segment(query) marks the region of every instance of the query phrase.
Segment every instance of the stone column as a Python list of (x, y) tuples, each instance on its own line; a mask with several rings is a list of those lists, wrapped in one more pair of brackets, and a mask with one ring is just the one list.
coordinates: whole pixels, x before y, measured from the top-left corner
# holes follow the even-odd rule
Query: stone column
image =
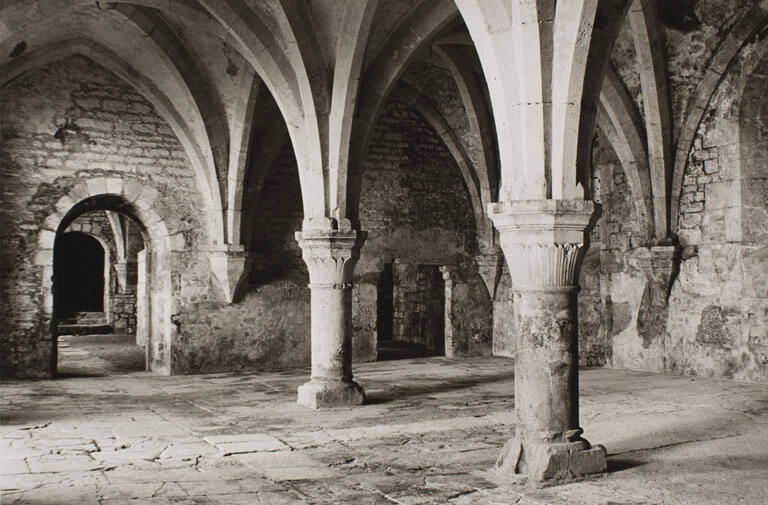
[(352, 308), (352, 277), (359, 254), (361, 242), (355, 230), (306, 230), (295, 234), (309, 271), (311, 295), (311, 361), (312, 365), (311, 380), (298, 388), (298, 403), (313, 408), (329, 407), (361, 404), (366, 399), (362, 387), (352, 380), (352, 354), (351, 350), (352, 328), (351, 322)]
[(445, 295), (444, 318), (445, 322), (444, 333), (444, 340), (445, 358), (451, 358), (456, 357), (454, 337), (455, 334), (453, 322), (453, 293), (456, 282), (454, 279), (456, 267), (451, 265), (445, 265), (440, 267), (445, 285)]
[(118, 292), (123, 293), (127, 292), (128, 288), (127, 278), (128, 276), (128, 267), (127, 262), (118, 262), (114, 266), (118, 283)]
[(513, 284), (517, 347), (515, 362), (515, 406), (517, 422), (515, 438), (507, 443), (497, 463), (498, 470), (505, 476), (522, 476), (534, 482), (559, 482), (603, 471), (606, 467), (606, 450), (601, 446), (591, 446), (581, 435), (578, 411), (578, 367), (577, 280), (581, 257), (585, 251), (584, 234), (594, 209), (593, 202), (580, 200), (530, 200), (491, 204), (489, 212), (500, 235), (502, 248), (507, 260)]

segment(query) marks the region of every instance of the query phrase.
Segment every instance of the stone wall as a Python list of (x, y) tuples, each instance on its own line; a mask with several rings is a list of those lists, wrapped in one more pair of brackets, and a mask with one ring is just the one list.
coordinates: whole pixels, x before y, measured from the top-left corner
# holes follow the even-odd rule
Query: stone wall
[(416, 344), (427, 355), (445, 355), (446, 324), (445, 311), (446, 301), (444, 280), (438, 265), (404, 263), (399, 260), (395, 260), (393, 271), (393, 341)]
[[(187, 251), (186, 258), (172, 257), (174, 282), (170, 307), (184, 307), (183, 291), (189, 286), (204, 286), (210, 276), (207, 261), (198, 249), (207, 242), (206, 221), (200, 213), (197, 185), (185, 154), (169, 127), (148, 102), (131, 87), (85, 57), (74, 56), (20, 76), (0, 89), (0, 176), (4, 184), (0, 209), (1, 277), (0, 310), (0, 335), (3, 351), (0, 366), (3, 376), (45, 377), (50, 374), (51, 354), (53, 350), (49, 311), (44, 309), (47, 296), (43, 272), (37, 262), (42, 229), (55, 230), (59, 223), (44, 223), (48, 216), (57, 214), (56, 203), (80, 184), (106, 177), (143, 184), (159, 192), (158, 205), (163, 207), (166, 227), (182, 237)], [(77, 128), (57, 130), (68, 121)], [(207, 285), (197, 291), (208, 298)]]
[(594, 168), (599, 177), (601, 211), (599, 220), (590, 237), (592, 243), (583, 264), (580, 279), (582, 290), (579, 297), (580, 361), (582, 365), (600, 366), (661, 371), (665, 369), (665, 346), (668, 312), (669, 279), (673, 276), (677, 251), (675, 247), (652, 245), (645, 221), (646, 215), (640, 215), (631, 198), (630, 179), (604, 135), (598, 135), (593, 156)]
[[(475, 224), (468, 195), (456, 163), (436, 133), (417, 113), (395, 98), (390, 98), (385, 104), (383, 112), (373, 134), (362, 184), (360, 211), (361, 228), (368, 233), (355, 274), (356, 282), (353, 320), (358, 348), (376, 350), (375, 340), (366, 343), (363, 339), (375, 339), (377, 326), (371, 319), (381, 309), (378, 302), (379, 284), (386, 265), (398, 260), (404, 263), (434, 265), (466, 265), (473, 273), (471, 282), (483, 284), (473, 263), (477, 248)], [(468, 314), (484, 314), (488, 319), (485, 323), (468, 321), (467, 326), (486, 328), (479, 341), (486, 342), (491, 340), (490, 313), (466, 309)], [(463, 303), (487, 308), (491, 304), (487, 298), (467, 298)], [(480, 355), (485, 352), (483, 343), (477, 350)], [(464, 294), (472, 297), (473, 290), (467, 290)], [(467, 349), (467, 354), (472, 354), (473, 349)]]
[[(768, 307), (765, 287), (768, 275), (768, 200), (766, 132), (768, 128), (766, 85), (768, 44), (760, 40), (748, 43), (718, 85), (701, 122), (684, 172), (678, 227), (679, 247), (652, 244), (642, 226), (643, 219), (630, 205), (628, 178), (604, 139), (599, 137), (594, 162), (601, 175), (603, 210), (601, 225), (600, 290), (602, 294), (602, 323), (589, 307), (592, 296), (583, 291), (580, 300), (580, 341), (583, 365), (602, 360), (611, 366), (656, 371), (735, 378), (743, 380), (765, 380), (768, 376)], [(716, 36), (709, 25), (702, 24), (701, 52), (692, 53), (690, 62), (710, 53), (722, 34)], [(674, 76), (673, 104), (678, 111), (693, 88), (679, 76)], [(582, 287), (592, 282), (585, 272), (593, 269), (588, 260), (582, 271)], [(707, 14), (708, 24), (716, 20)], [(676, 51), (672, 58), (682, 58)], [(596, 344), (604, 343), (602, 350)]]
[(310, 302), (309, 277), (294, 235), (301, 227), (303, 216), (298, 171), (290, 144), (286, 144), (278, 160), (266, 175), (262, 192), (258, 197), (244, 203), (243, 230), (248, 229), (246, 247), (251, 255), (253, 266), (240, 299), (228, 306), (216, 301), (200, 300), (193, 305), (190, 310), (178, 316), (188, 340), (183, 359), (191, 371), (220, 371), (246, 369), (266, 369), (305, 365), (310, 363)]
[[(386, 292), (385, 266), (396, 260), (433, 265), (471, 263), (476, 246), (471, 208), (458, 168), (437, 134), (412, 109), (392, 98), (387, 103), (381, 119), (374, 132), (362, 186), (361, 227), (367, 234), (356, 270), (353, 294), (353, 357), (355, 361), (376, 360), (377, 334), (381, 326), (392, 325), (391, 301), (389, 313), (382, 306), (383, 299), (392, 294)], [(275, 164), (267, 173), (260, 196), (244, 203), (243, 227), (253, 267), (241, 298), (230, 306), (202, 299), (190, 304), (190, 308), (175, 316), (174, 321), (180, 329), (176, 360), (190, 370), (209, 371), (283, 367), (309, 364), (310, 355), (308, 273), (294, 234), (301, 229), (303, 216), (298, 172), (291, 146), (287, 143)], [(472, 319), (465, 324), (477, 334), (477, 353), (484, 354), (491, 334), (488, 298), (477, 297), (475, 289), (483, 284), (475, 269), (459, 292), (464, 298), (455, 304)], [(473, 354), (473, 346), (465, 342), (462, 353)], [(445, 324), (442, 315), (436, 324)]]
[[(445, 321), (444, 325), (445, 343), (445, 353), (446, 357), (487, 356), (493, 354), (494, 339), (494, 305), (488, 293), (488, 289), (482, 279), (478, 276), (472, 263), (466, 263), (459, 265), (449, 265), (442, 267), (445, 293)], [(515, 333), (511, 332), (504, 337), (508, 338)]]
[(667, 350), (667, 366), (670, 371), (698, 375), (730, 377), (745, 380), (767, 380), (768, 376), (768, 284), (768, 196), (768, 137), (768, 97), (766, 91), (768, 68), (768, 43), (756, 42), (743, 48), (738, 61), (723, 78), (698, 129), (696, 141), (688, 161), (681, 203), (680, 240), (684, 247), (679, 276), (671, 292)]

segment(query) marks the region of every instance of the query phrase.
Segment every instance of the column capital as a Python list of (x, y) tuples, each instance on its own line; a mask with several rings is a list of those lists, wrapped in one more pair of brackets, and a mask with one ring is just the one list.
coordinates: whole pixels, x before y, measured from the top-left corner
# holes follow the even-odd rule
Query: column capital
[(537, 244), (542, 243), (550, 244), (557, 243), (583, 243), (584, 237), (584, 232), (588, 226), (595, 207), (593, 201), (573, 199), (575, 200), (518, 200), (489, 204), (488, 209), (489, 216), (500, 233), (502, 249), (504, 248), (505, 236), (513, 235), (515, 243)]
[(310, 279), (310, 287), (342, 289), (350, 289), (352, 285), (352, 278), (354, 270), (364, 238), (364, 233), (359, 233), (355, 230), (310, 230), (296, 232), (295, 237), (302, 250), (302, 256), (308, 268)]
[(582, 200), (520, 200), (489, 205), (489, 214), (500, 233), (500, 241), (509, 267), (515, 291), (534, 290), (571, 289), (577, 285), (578, 270), (584, 246), (584, 233), (588, 226), (594, 210), (594, 202)]

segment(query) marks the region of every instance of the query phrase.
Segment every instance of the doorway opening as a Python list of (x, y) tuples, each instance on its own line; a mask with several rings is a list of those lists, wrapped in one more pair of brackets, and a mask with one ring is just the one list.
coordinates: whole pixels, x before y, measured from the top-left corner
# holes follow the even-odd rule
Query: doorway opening
[(146, 295), (147, 274), (144, 232), (138, 222), (124, 212), (99, 208), (89, 209), (75, 215), (60, 227), (54, 243), (54, 313), (56, 341), (56, 376), (99, 376), (147, 370), (147, 346), (146, 329), (138, 322), (150, 312)]
[(60, 303), (59, 309), (63, 317), (71, 316), (81, 312), (86, 313), (104, 313), (105, 281), (104, 269), (105, 261), (105, 250), (98, 240), (86, 234), (78, 232), (67, 232), (62, 235), (58, 244), (58, 265), (59, 281), (57, 286)]
[(378, 327), (377, 360), (403, 359), (438, 356), (445, 356), (445, 284), (439, 265), (403, 262), (396, 259), (391, 265), (386, 265), (379, 282), (379, 311), (378, 318), (381, 322)]

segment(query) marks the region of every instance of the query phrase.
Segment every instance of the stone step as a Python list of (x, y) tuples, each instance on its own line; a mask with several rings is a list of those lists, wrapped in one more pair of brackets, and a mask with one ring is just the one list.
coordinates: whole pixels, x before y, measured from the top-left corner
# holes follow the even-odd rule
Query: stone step
[(418, 343), (403, 341), (379, 341), (377, 351), (377, 360), (392, 360), (427, 357), (431, 355), (424, 345)]
[(80, 325), (103, 325), (107, 324), (107, 318), (105, 312), (76, 312), (78, 313), (62, 314), (59, 318), (59, 324), (64, 324), (71, 325), (75, 324)]
[(104, 334), (112, 333), (112, 329), (110, 325), (106, 324), (82, 324), (78, 323), (74, 324), (64, 324), (60, 323), (58, 326), (58, 335), (81, 335)]

